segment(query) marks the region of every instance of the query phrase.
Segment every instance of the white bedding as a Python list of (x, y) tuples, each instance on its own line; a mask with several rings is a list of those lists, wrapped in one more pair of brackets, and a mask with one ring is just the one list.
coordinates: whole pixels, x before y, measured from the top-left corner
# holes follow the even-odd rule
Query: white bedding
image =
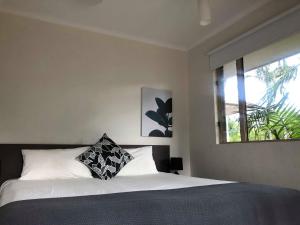
[(62, 180), (38, 180), (34, 181), (24, 180), (9, 180), (2, 185), (0, 189), (0, 207), (11, 202), (22, 200), (45, 198), (49, 198), (68, 197), (77, 196), (94, 195), (124, 192), (151, 190), (155, 190), (172, 189), (188, 187), (210, 185), (216, 184), (231, 183), (227, 181), (223, 181), (189, 177), (165, 173), (160, 173), (152, 175), (135, 176), (129, 177), (116, 177), (107, 181), (96, 179), (86, 178)]

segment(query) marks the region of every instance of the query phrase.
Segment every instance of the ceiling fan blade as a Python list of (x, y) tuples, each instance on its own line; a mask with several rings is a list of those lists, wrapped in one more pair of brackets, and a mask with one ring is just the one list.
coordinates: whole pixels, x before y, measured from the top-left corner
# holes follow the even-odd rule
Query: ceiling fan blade
[(104, 1), (102, 0), (72, 0), (77, 3), (75, 4), (86, 6), (95, 6), (100, 4)]
[(200, 25), (202, 26), (206, 26), (210, 24), (211, 22), (211, 10), (209, 2), (209, 0), (197, 0), (198, 6), (199, 15), (200, 19)]

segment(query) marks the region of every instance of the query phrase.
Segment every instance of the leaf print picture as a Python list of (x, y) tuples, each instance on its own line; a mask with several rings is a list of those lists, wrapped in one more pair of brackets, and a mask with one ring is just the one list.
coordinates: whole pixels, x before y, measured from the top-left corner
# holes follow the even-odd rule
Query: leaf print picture
[(150, 110), (146, 112), (146, 116), (147, 116), (154, 121), (165, 128), (165, 130), (163, 133), (162, 131), (157, 129), (153, 130), (149, 133), (149, 136), (162, 137), (172, 137), (172, 131), (168, 130), (171, 128), (172, 128), (172, 115), (171, 117), (172, 109), (172, 99), (170, 98), (165, 102), (159, 98), (157, 97), (156, 96), (155, 100), (157, 104), (158, 108), (156, 111)]
[(154, 89), (152, 88), (142, 88), (142, 136), (153, 137), (172, 137), (173, 133), (172, 132), (173, 121), (172, 112), (172, 96), (171, 91)]

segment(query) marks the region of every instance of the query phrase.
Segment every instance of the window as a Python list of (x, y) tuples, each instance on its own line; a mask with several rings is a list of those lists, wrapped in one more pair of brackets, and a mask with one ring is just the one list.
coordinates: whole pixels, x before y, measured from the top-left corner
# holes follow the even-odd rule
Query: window
[(220, 143), (258, 141), (266, 141), (287, 140), (300, 139), (300, 33), (287, 39), (245, 56), (244, 57), (224, 65), (216, 70), (217, 82), (217, 103), (218, 121), (219, 137)]

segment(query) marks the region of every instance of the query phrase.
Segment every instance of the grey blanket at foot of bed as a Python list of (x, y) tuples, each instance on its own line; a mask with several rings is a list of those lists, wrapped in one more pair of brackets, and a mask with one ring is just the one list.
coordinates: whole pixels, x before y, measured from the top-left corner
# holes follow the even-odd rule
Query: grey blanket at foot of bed
[(237, 183), (233, 184), (227, 184), (169, 190), (149, 191), (122, 193), (92, 196), (50, 199), (29, 200), (10, 203), (0, 208), (0, 224), (3, 225), (300, 225), (300, 192), (294, 190), (258, 185)]

